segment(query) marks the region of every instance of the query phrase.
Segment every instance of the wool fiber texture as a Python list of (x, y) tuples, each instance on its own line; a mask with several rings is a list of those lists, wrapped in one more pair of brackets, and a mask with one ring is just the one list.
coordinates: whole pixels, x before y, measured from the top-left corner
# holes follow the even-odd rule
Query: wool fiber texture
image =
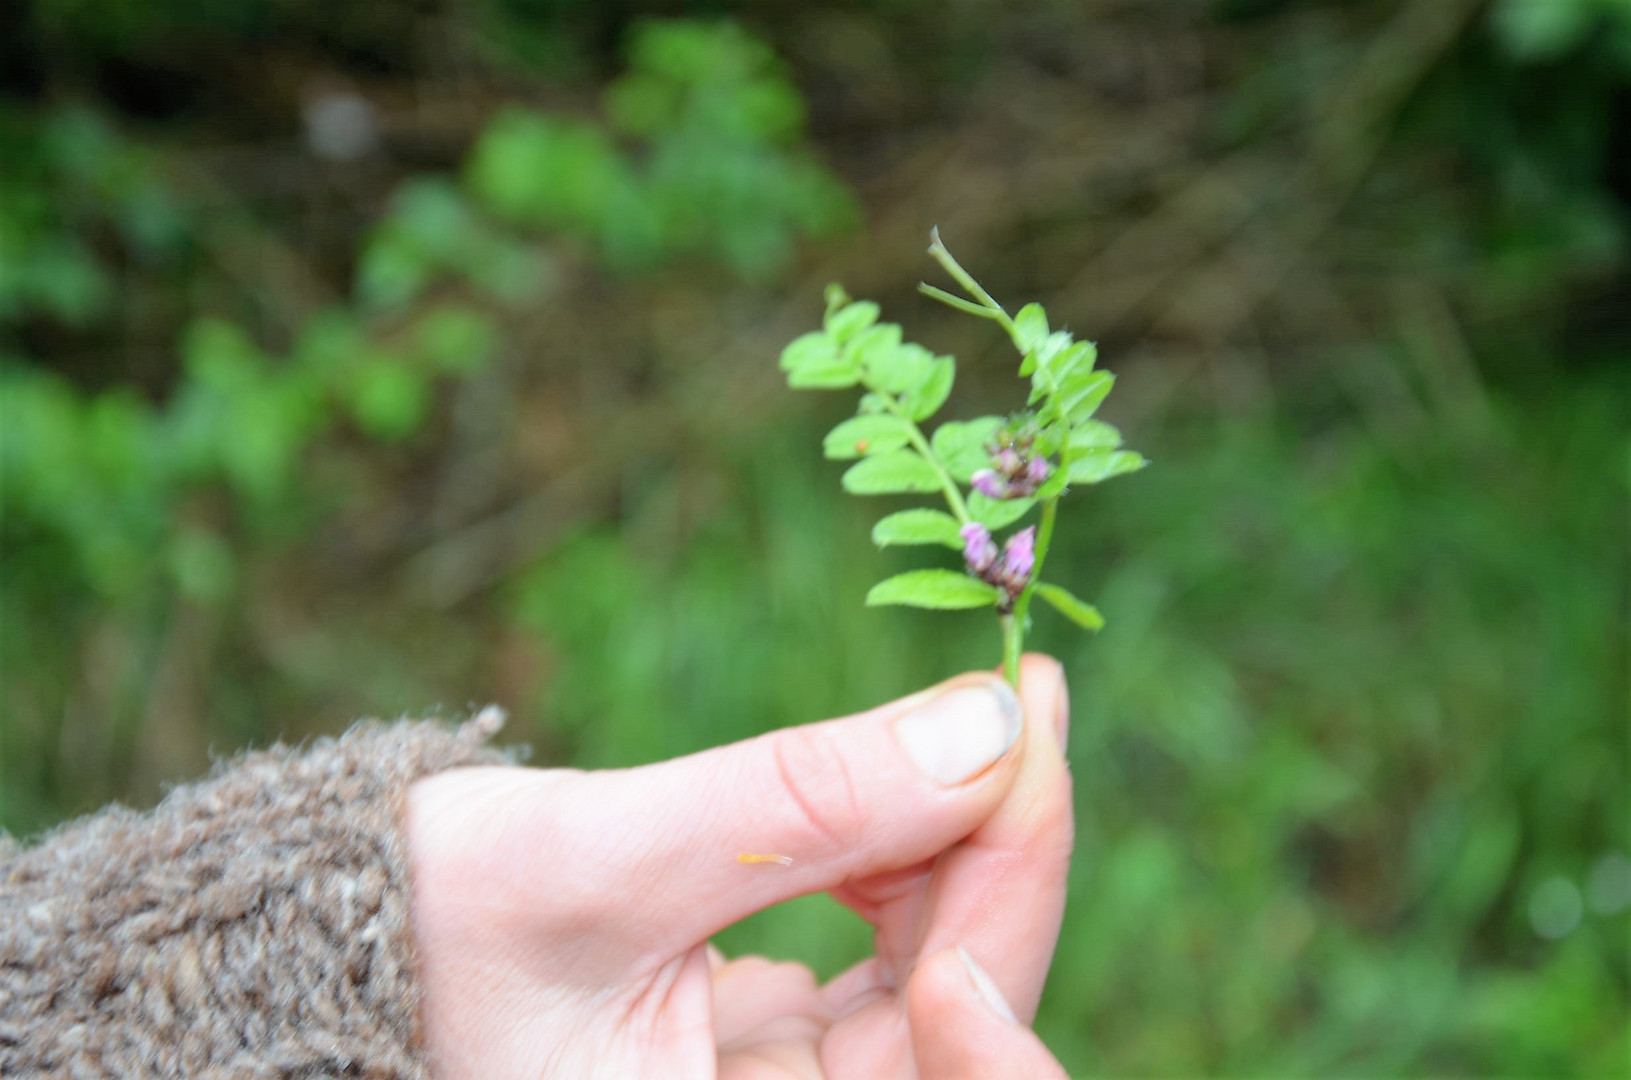
[(0, 1077), (232, 1078), (422, 1080), (429, 1076), (420, 1036), (403, 805), (406, 787), (419, 777), (457, 766), (502, 763), (507, 758), (482, 744), (503, 720), (490, 709), (456, 731), (432, 722), (364, 723), (300, 750), (279, 746), (222, 763), (208, 779), (172, 790), (159, 806), (144, 814), (116, 807), (67, 825), (26, 847), (0, 835)]

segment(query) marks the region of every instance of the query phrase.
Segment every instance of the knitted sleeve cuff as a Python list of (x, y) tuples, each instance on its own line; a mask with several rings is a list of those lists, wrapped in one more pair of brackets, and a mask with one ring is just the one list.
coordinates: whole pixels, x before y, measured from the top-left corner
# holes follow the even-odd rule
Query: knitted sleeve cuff
[(416, 778), (453, 767), (506, 761), (483, 742), (503, 721), (498, 710), (488, 710), (456, 731), (434, 723), (361, 723), (342, 736), (298, 750), (279, 746), (222, 764), (208, 779), (176, 789), (154, 810), (139, 814), (118, 807), (69, 825), (24, 849), (0, 837), (0, 1076), (361, 1078), (417, 1080), (427, 1076), (419, 1035), (419, 994), (410, 921), (407, 847), (401, 829), (404, 792)]

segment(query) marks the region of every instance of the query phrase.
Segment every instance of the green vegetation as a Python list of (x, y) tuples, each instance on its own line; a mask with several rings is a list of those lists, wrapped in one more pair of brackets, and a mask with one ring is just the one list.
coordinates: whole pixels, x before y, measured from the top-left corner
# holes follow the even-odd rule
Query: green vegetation
[[(709, 7), (736, 22), (637, 21), (626, 6), (511, 0), (419, 7), (37, 1), (0, 48), (0, 827), (26, 835), (116, 798), (144, 805), (219, 752), (337, 729), (358, 715), (445, 714), (496, 699), (541, 762), (626, 766), (865, 706), (994, 659), (989, 614), (882, 611), (859, 603), (879, 577), (946, 562), (947, 524), (906, 499), (848, 500), (811, 450), (851, 412), (833, 396), (785, 394), (773, 361), (822, 311), (821, 285), (842, 278), (959, 363), (948, 414), (1008, 413), (1027, 404), (991, 327), (914, 295), (924, 233), (937, 220), (996, 296), (1035, 296), (1117, 360), (1118, 391), (1097, 416), (1161, 464), (1132, 481), (1085, 488), (1059, 520), (1046, 575), (1104, 612), (1097, 636), (1039, 618), (1031, 645), (1062, 657), (1072, 682), (1080, 850), (1058, 959), (1038, 1027), (1076, 1076), (1620, 1077), (1631, 1054), (1631, 786), (1627, 763), (1631, 337), (1627, 314), (1631, 12), (1621, 0), (1163, 0), (1008, 8), (916, 2), (799, 12), (744, 0)], [(839, 969), (867, 947), (862, 925), (816, 898), (759, 915), (722, 942)]]

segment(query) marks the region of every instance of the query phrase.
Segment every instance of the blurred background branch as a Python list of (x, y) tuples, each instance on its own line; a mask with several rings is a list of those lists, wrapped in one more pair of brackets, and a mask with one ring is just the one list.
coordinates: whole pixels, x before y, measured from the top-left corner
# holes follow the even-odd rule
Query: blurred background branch
[[(843, 406), (782, 391), (775, 354), (818, 318), (824, 284), (839, 279), (962, 366), (957, 403), (987, 402), (1011, 382), (1005, 341), (915, 295), (935, 223), (1002, 302), (1044, 301), (1122, 376), (1110, 418), (1157, 462), (1134, 486), (1108, 485), (1063, 524), (1060, 577), (1110, 618), (1091, 644), (1038, 630), (1072, 676), (1081, 846), (1061, 953), (1038, 1026), (1076, 1075), (1622, 1076), (1631, 1060), (1631, 805), (1627, 805), (1631, 412), (1631, 12), (1621, 0), (1092, 0), (1074, 3), (603, 4), (580, 0), (438, 0), (346, 6), (297, 0), (34, 0), (0, 17), (0, 826), (26, 835), (114, 798), (145, 805), (220, 752), (341, 729), (356, 716), (447, 713), (498, 700), (539, 762), (628, 765), (875, 703), (996, 656), (983, 621), (937, 632), (859, 606), (867, 583), (913, 556), (877, 553), (813, 447)], [(812, 899), (733, 929), (725, 947), (796, 955), (831, 973), (865, 949), (864, 929), (836, 905)]]

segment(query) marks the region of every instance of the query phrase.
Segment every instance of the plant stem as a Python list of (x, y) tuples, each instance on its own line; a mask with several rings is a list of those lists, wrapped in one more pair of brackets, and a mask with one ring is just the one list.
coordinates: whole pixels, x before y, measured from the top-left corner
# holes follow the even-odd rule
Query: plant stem
[(960, 309), (994, 319), (1002, 325), (1016, 345), (1020, 345), (1015, 326), (1012, 319), (1001, 306), (956, 260), (942, 242), (936, 226), (931, 232), (931, 245), (927, 251), (978, 303), (979, 310), (974, 310), (974, 306), (958, 302), (957, 298), (931, 286), (923, 285), (922, 290), (926, 294)]
[(997, 319), (999, 314), (987, 306), (969, 301), (921, 281), (918, 287), (919, 292), (963, 312), (987, 319)]
[(966, 504), (957, 485), (914, 420), (902, 412), (893, 394), (882, 394), (888, 402), (889, 411), (906, 424), (909, 441), (931, 466), (939, 479), (943, 493), (950, 509), (961, 525), (969, 524), (971, 520)]
[(1021, 634), (1024, 623), (1028, 621), (1028, 612), (1032, 596), (1041, 579), (1041, 573), (1051, 541), (1057, 515), (1058, 497), (1044, 500), (1034, 548), (1034, 562), (1030, 580), (1015, 601), (1013, 614), (1021, 623)]
[(1017, 692), (1020, 680), (1019, 669), (1020, 659), (1023, 652), (1024, 629), (1022, 621), (1023, 617), (1017, 610), (1013, 613), (999, 616), (1003, 640), (1003, 674)]

